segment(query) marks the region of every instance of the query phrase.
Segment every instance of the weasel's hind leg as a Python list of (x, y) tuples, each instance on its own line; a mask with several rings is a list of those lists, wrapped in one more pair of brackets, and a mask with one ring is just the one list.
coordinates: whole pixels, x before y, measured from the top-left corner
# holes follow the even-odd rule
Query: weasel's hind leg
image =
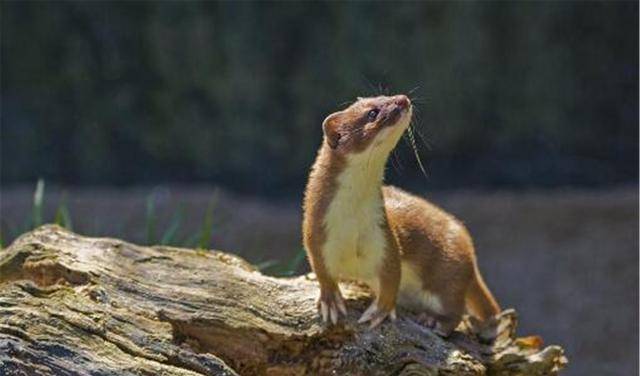
[(461, 321), (462, 315), (452, 315), (446, 316), (441, 316), (437, 318), (433, 330), (435, 333), (443, 337), (447, 337), (454, 331)]
[[(432, 303), (426, 304), (424, 310), (417, 317), (418, 322), (427, 327), (432, 329), (435, 333), (443, 337), (448, 337), (459, 324), (461, 321), (464, 310), (464, 295), (456, 291), (450, 291), (447, 296), (439, 295), (440, 296), (431, 295), (430, 299), (425, 299), (425, 303)], [(433, 304), (435, 300), (439, 304)]]
[(452, 314), (448, 316), (438, 315), (433, 314), (425, 312), (421, 312), (416, 318), (416, 321), (423, 326), (428, 328), (440, 336), (444, 337), (448, 337), (459, 324), (461, 320), (461, 315), (456, 315)]
[(426, 312), (422, 312), (417, 315), (416, 320), (419, 324), (430, 329), (434, 328), (436, 324), (436, 320), (435, 315)]
[(434, 328), (434, 332), (439, 335), (447, 338), (461, 322), (465, 307), (465, 297), (463, 292), (453, 290), (443, 300), (443, 312), (436, 317), (436, 324)]

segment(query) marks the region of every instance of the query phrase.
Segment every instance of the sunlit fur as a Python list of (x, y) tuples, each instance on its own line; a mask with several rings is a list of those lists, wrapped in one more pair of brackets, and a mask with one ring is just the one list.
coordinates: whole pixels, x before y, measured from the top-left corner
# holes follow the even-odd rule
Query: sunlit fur
[(416, 272), (416, 267), (409, 262), (404, 261), (401, 265), (401, 279), (398, 300), (398, 305), (418, 311), (426, 311), (434, 315), (440, 315), (445, 314), (441, 298), (434, 292), (424, 288), (424, 280), (421, 275)]
[(338, 177), (337, 189), (327, 211), (324, 221), (327, 238), (323, 248), (324, 261), (330, 274), (339, 278), (356, 279), (367, 282), (374, 291), (379, 291), (378, 270), (383, 259), (387, 241), (382, 229), (384, 210), (384, 203), (380, 189), (383, 179), (385, 165), (389, 154), (408, 125), (411, 118), (411, 110), (408, 110), (395, 126), (383, 129), (365, 150), (358, 153), (349, 154), (346, 159), (346, 165)]
[[(410, 123), (412, 114), (411, 102), (404, 96), (362, 98), (344, 110), (331, 114), (323, 122), (324, 140), (310, 174), (304, 201), (303, 240), (311, 264), (320, 285), (319, 309), (324, 319), (336, 322), (344, 307), (337, 281), (347, 279), (365, 282), (371, 287), (375, 295), (374, 301), (358, 322), (371, 321), (372, 326), (378, 325), (387, 317), (394, 318), (396, 303), (430, 317), (437, 333), (447, 336), (458, 324), (465, 308), (481, 321), (486, 322), (501, 310), (484, 283), (477, 267), (472, 241), (465, 227), (451, 215), (425, 200), (396, 188), (383, 185), (384, 169), (389, 155)], [(367, 114), (372, 109), (380, 109), (379, 116), (370, 118)]]

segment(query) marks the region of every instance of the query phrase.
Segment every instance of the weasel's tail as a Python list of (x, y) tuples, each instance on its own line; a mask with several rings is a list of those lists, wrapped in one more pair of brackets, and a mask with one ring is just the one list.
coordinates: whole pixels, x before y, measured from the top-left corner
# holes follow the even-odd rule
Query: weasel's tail
[(475, 269), (475, 276), (466, 293), (466, 304), (468, 312), (478, 319), (484, 322), (501, 312), (500, 307), (492, 294), (486, 285), (476, 264)]

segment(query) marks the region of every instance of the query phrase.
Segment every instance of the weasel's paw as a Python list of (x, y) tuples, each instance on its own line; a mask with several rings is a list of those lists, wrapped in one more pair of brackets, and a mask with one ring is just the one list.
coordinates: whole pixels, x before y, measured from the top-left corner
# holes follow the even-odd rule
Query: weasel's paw
[(457, 323), (456, 325), (452, 325), (452, 324), (448, 322), (436, 321), (435, 325), (433, 329), (434, 333), (444, 338), (448, 338), (457, 326)]
[(435, 327), (436, 323), (436, 319), (432, 316), (428, 314), (423, 312), (424, 313), (420, 313), (416, 318), (416, 321), (423, 326), (428, 327), (426, 328), (432, 329)]
[(330, 319), (334, 325), (338, 323), (339, 312), (346, 317), (347, 313), (346, 307), (343, 299), (339, 290), (335, 290), (327, 293), (321, 291), (321, 295), (318, 301), (317, 306), (320, 313), (323, 321), (327, 323)]
[(362, 315), (358, 321), (358, 323), (364, 323), (370, 320), (370, 329), (374, 328), (380, 324), (388, 317), (393, 321), (396, 319), (396, 312), (394, 307), (387, 309), (380, 307), (376, 299)]
[(435, 333), (440, 336), (445, 338), (449, 336), (457, 326), (458, 323), (454, 320), (440, 320), (431, 315), (424, 313), (420, 313), (417, 317), (417, 322), (426, 327), (430, 329)]

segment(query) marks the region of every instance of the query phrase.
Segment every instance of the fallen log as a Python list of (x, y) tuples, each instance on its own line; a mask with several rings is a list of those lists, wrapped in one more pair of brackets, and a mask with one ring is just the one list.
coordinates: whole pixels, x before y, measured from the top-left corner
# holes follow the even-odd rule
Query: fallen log
[(275, 278), (263, 275), (244, 260), (226, 253), (159, 246), (143, 247), (115, 239), (83, 237), (56, 226), (46, 225), (21, 236), (9, 247), (0, 251), (0, 375), (316, 375), (320, 374), (357, 375), (556, 375), (567, 362), (559, 346), (542, 347), (538, 337), (517, 338), (515, 334), (516, 316), (512, 309), (500, 314), (498, 337), (489, 344), (465, 322), (446, 341), (415, 322), (411, 313), (399, 311), (399, 319), (372, 330), (356, 323), (358, 315), (366, 308), (369, 294), (365, 287), (354, 284), (342, 284), (350, 314), (342, 326), (328, 327), (319, 321), (315, 304), (319, 288), (311, 275), (288, 278)]

